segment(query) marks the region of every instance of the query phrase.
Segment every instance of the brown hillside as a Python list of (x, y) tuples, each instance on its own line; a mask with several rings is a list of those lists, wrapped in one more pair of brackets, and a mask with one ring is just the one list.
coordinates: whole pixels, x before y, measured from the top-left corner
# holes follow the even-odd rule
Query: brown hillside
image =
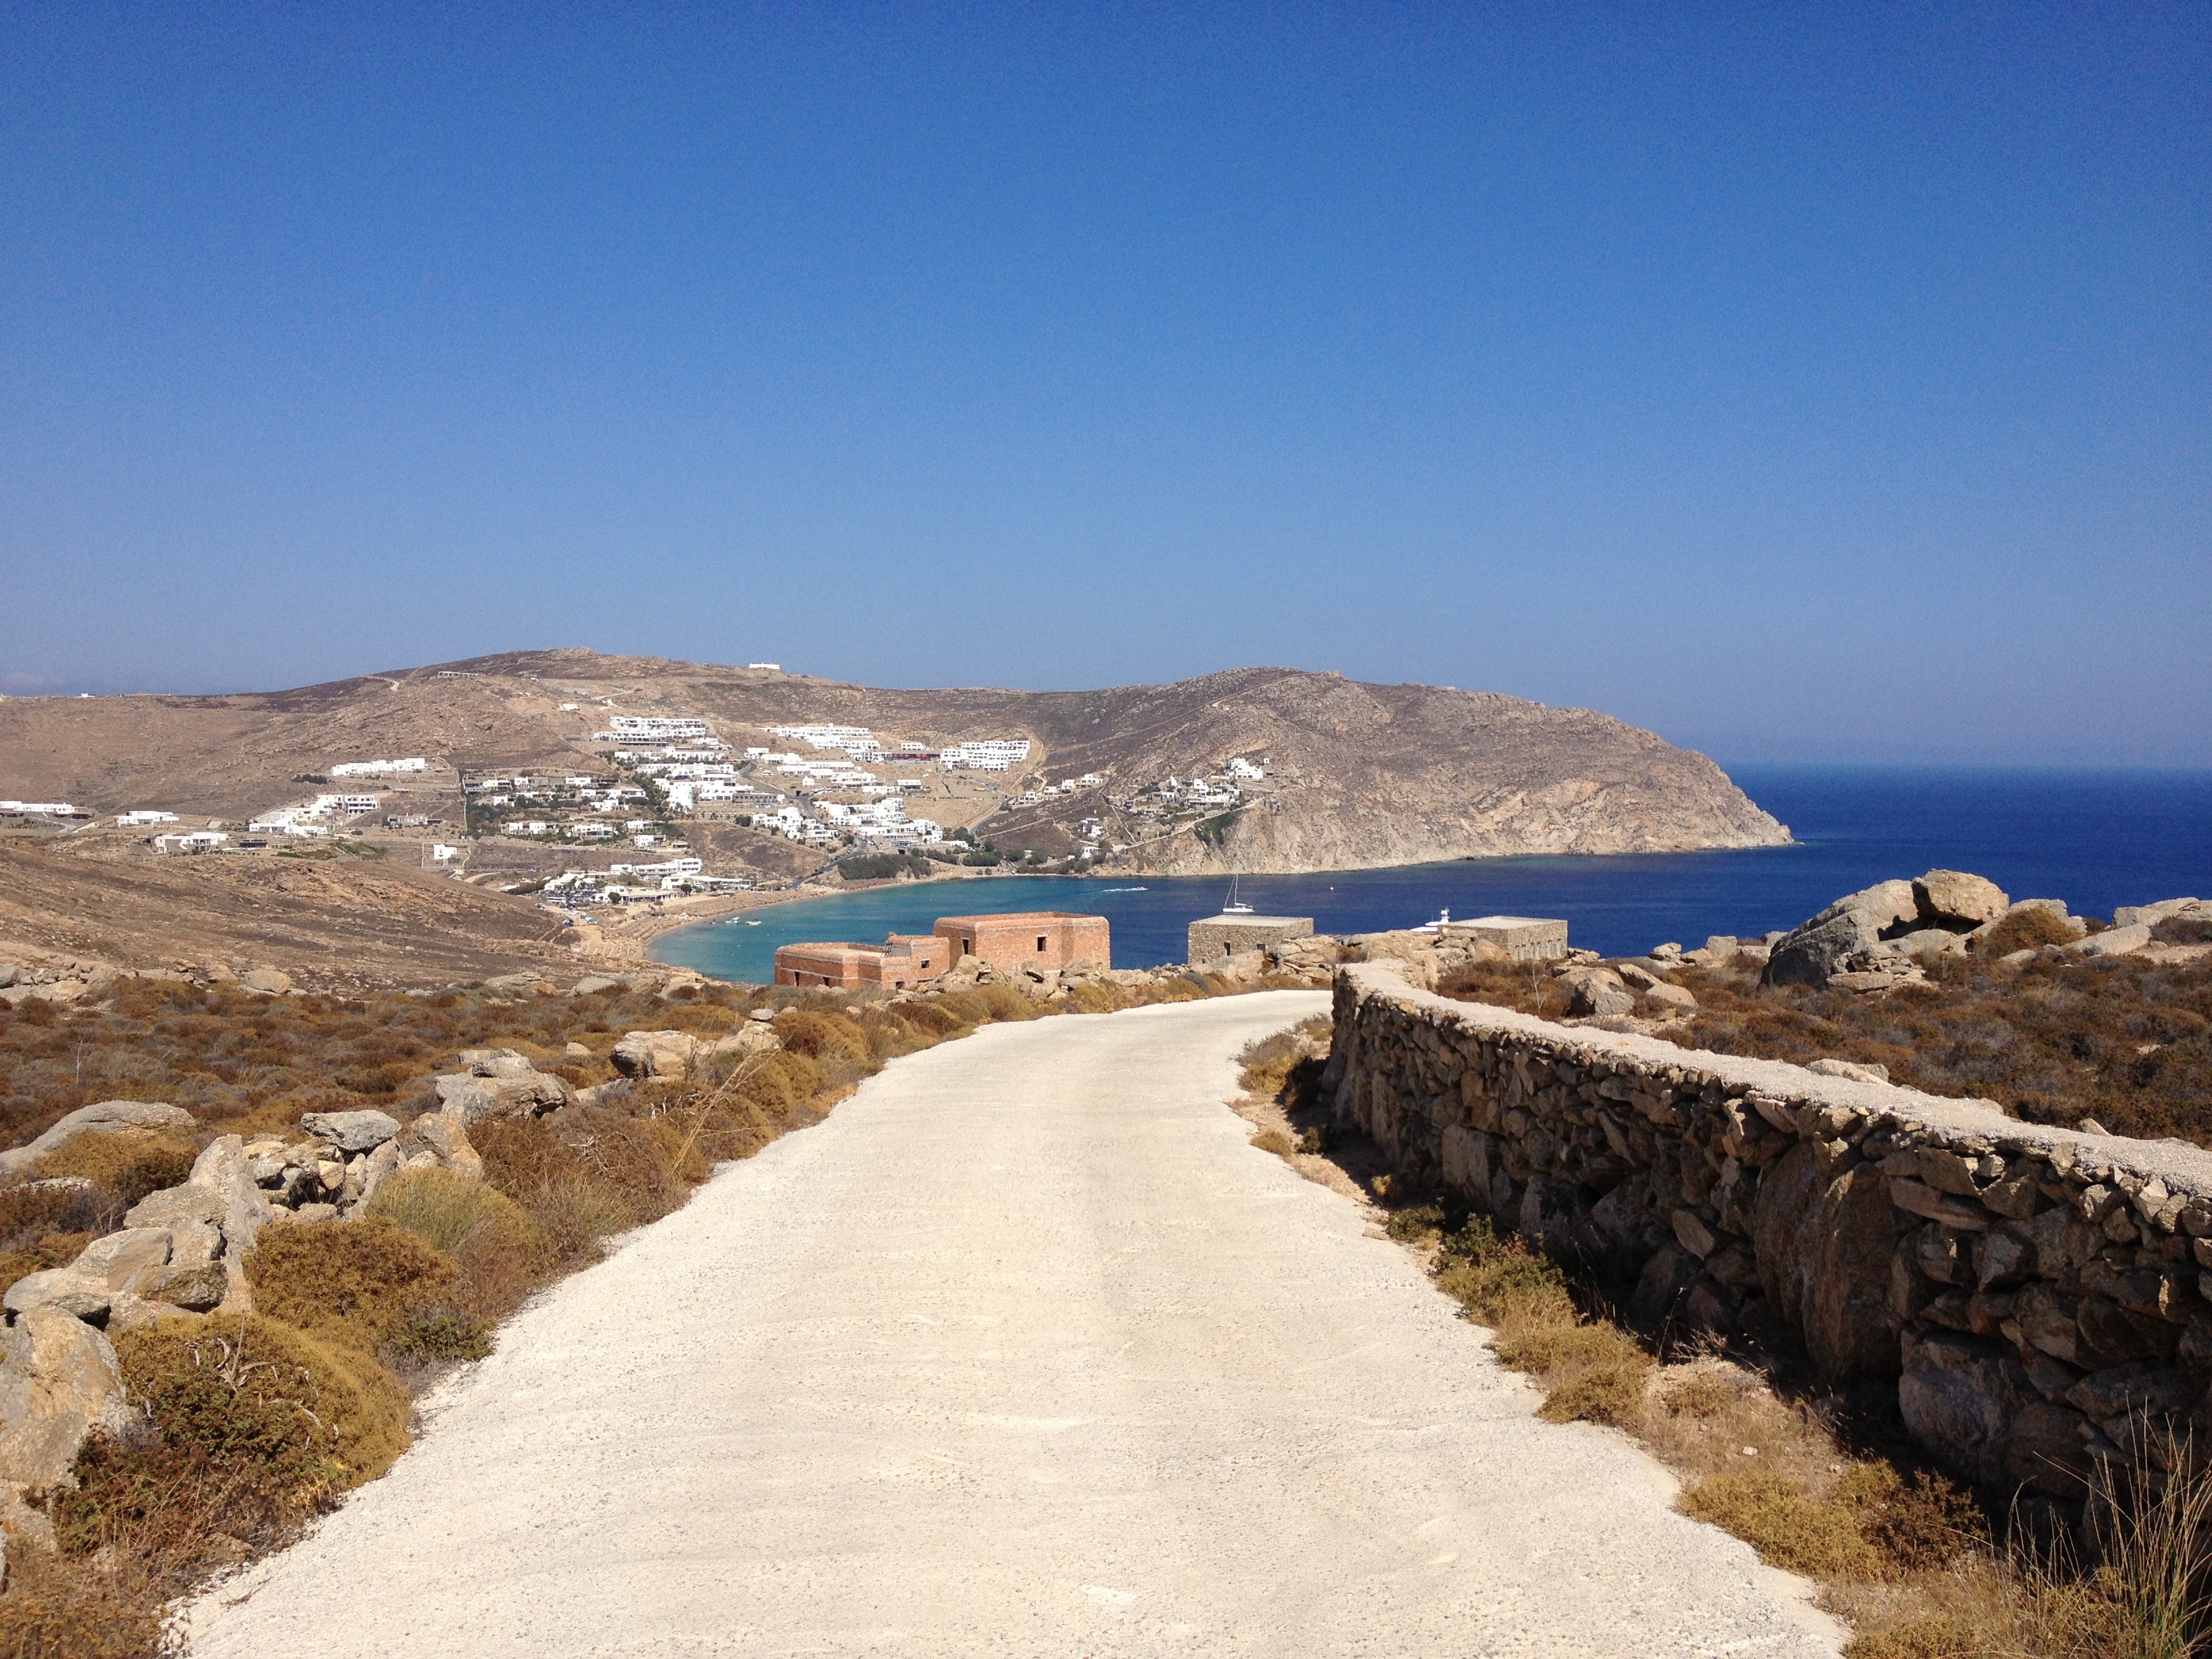
[[(1338, 868), (1514, 853), (1608, 853), (1777, 844), (1787, 832), (1741, 793), (1711, 761), (1606, 715), (1444, 687), (1363, 684), (1331, 673), (1250, 667), (1170, 684), (1082, 692), (875, 689), (792, 675), (569, 649), (514, 653), (260, 695), (0, 700), (0, 793), (67, 799), (104, 811), (142, 805), (235, 818), (300, 795), (294, 778), (347, 759), (425, 754), (435, 769), (578, 764), (610, 714), (701, 714), (729, 727), (836, 720), (936, 744), (994, 735), (1031, 738), (1030, 781), (1103, 773), (1108, 787), (1024, 810), (1015, 799), (986, 823), (1000, 844), (1066, 851), (1073, 824), (1091, 815), (1107, 819), (1109, 840), (1134, 843), (1122, 866), (1152, 870)], [(1267, 757), (1269, 778), (1209, 845), (1185, 828), (1164, 836), (1116, 815), (1107, 801), (1169, 776), (1206, 773), (1238, 754)], [(993, 780), (1018, 798), (1023, 777)]]
[(393, 861), (149, 857), (120, 836), (43, 842), (16, 835), (0, 837), (0, 960), (63, 961), (75, 957), (142, 969), (218, 961), (238, 969), (262, 962), (278, 965), (307, 984), (332, 989), (473, 980), (539, 967), (574, 975), (578, 959), (550, 918), (526, 901), (434, 876)]

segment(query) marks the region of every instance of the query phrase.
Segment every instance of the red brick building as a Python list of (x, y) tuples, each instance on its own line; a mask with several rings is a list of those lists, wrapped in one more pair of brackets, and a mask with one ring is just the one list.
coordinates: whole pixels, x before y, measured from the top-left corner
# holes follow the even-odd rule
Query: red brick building
[(882, 946), (848, 942), (796, 942), (778, 948), (775, 959), (775, 985), (904, 990), (938, 977), (965, 954), (975, 956), (1000, 971), (1057, 970), (1084, 958), (1104, 966), (1110, 964), (1110, 929), (1104, 917), (1060, 912), (1032, 912), (939, 918), (933, 934), (890, 934)]
[(775, 983), (780, 986), (821, 986), (844, 988), (905, 989), (940, 975), (952, 960), (944, 941), (934, 934), (907, 935), (893, 933), (883, 946), (845, 942), (795, 943), (779, 947), (775, 957)]
[(1105, 917), (1060, 912), (1028, 912), (939, 918), (935, 925), (935, 936), (945, 941), (952, 963), (963, 955), (973, 955), (1000, 971), (1017, 971), (1027, 968), (1057, 970), (1077, 960), (1088, 959), (1103, 967), (1110, 964), (1110, 929)]

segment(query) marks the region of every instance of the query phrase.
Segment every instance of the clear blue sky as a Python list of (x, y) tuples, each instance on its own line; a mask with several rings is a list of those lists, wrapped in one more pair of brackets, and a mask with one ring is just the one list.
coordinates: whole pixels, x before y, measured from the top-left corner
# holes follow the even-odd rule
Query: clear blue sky
[(154, 6), (0, 7), (0, 690), (267, 688), (523, 646), (568, 644), (787, 667), (884, 684), (1102, 685), (1271, 662), (1480, 688), (1608, 710), (1726, 757), (2212, 764), (2212, 13), (2205, 4), (1796, 6)]

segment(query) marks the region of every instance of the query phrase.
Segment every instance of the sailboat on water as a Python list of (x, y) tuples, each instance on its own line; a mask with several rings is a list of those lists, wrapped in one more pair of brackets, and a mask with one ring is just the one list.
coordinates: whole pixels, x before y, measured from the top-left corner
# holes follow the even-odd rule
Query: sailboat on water
[(1240, 902), (1238, 896), (1238, 878), (1232, 872), (1232, 881), (1231, 891), (1222, 908), (1221, 914), (1226, 915), (1247, 915), (1255, 914), (1255, 907), (1249, 902)]

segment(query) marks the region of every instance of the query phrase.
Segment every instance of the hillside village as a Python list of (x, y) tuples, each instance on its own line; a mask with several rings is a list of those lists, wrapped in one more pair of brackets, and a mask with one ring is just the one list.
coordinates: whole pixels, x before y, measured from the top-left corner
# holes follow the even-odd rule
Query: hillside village
[[(828, 874), (846, 861), (884, 854), (910, 854), (965, 874), (1001, 868), (1078, 867), (1189, 830), (1212, 834), (1264, 790), (1266, 757), (1237, 755), (1202, 775), (1143, 780), (1118, 793), (1099, 770), (1052, 778), (1041, 744), (1027, 735), (951, 739), (882, 735), (866, 725), (827, 721), (748, 726), (688, 713), (616, 714), (606, 699), (603, 724), (569, 740), (578, 763), (556, 769), (485, 771), (442, 757), (341, 757), (291, 780), (307, 788), (236, 821), (212, 817), (190, 826), (164, 803), (135, 804), (111, 815), (115, 830), (151, 830), (139, 841), (151, 855), (407, 856), (424, 869), (532, 896), (573, 924), (591, 908), (740, 893)], [(0, 813), (21, 824), (74, 834), (91, 826), (94, 816), (69, 802), (0, 801)], [(817, 856), (797, 872), (761, 855), (766, 841)], [(566, 702), (557, 712), (580, 715), (583, 704)]]

